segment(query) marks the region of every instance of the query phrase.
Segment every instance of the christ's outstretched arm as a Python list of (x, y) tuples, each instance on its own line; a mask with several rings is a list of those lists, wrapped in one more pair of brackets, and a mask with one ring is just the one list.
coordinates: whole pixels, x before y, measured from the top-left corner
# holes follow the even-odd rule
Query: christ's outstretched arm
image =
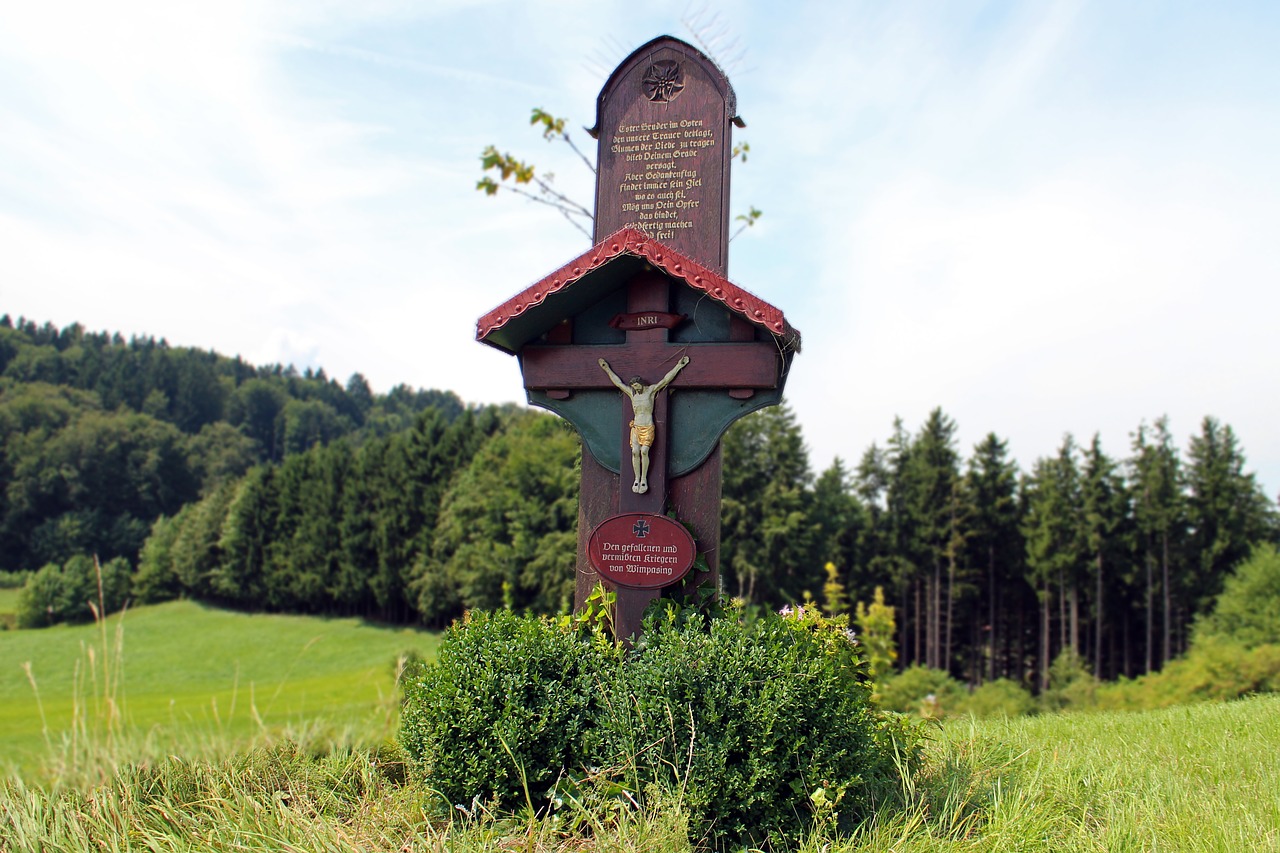
[(674, 380), (677, 375), (690, 361), (689, 356), (683, 356), (677, 363), (660, 381), (653, 386), (654, 391), (660, 391), (666, 387)]
[(601, 358), (597, 360), (600, 366), (606, 373), (614, 385), (620, 390), (630, 395), (630, 389), (610, 367), (605, 359)]

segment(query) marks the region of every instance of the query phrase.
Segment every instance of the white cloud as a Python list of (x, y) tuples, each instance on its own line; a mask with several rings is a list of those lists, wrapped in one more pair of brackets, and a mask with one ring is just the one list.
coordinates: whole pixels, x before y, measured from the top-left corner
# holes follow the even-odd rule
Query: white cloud
[[(754, 155), (735, 175), (735, 208), (754, 203), (766, 217), (731, 248), (730, 276), (783, 309), (806, 336), (789, 389), (820, 468), (837, 452), (852, 461), (901, 414), (913, 429), (936, 404), (958, 419), (966, 446), (990, 429), (1009, 437), (1023, 461), (1051, 452), (1066, 429), (1083, 438), (1100, 428), (1110, 453), (1124, 454), (1129, 429), (1166, 411), (1184, 436), (1209, 412), (1232, 424), (1273, 491), (1280, 479), (1272, 329), (1280, 267), (1272, 244), (1280, 223), (1277, 106), (1251, 95), (1277, 62), (1243, 48), (1218, 62), (1202, 43), (1160, 42), (1197, 27), (1163, 29), (1166, 16), (1081, 1), (1011, 8), (832, 2), (798, 10), (725, 3), (725, 26), (742, 33), (746, 56), (731, 69)], [(0, 45), (0, 312), (166, 338), (260, 361), (296, 361), (339, 378), (360, 370), (381, 390), (397, 382), (454, 389), (471, 401), (522, 397), (515, 361), (473, 343), (475, 318), (585, 249), (585, 240), (553, 215), (513, 199), (484, 199), (473, 190), (480, 148), (493, 141), (556, 171), (575, 197), (590, 198), (590, 175), (527, 129), (528, 108), (539, 105), (588, 125), (604, 72), (642, 41), (678, 27), (687, 5), (571, 4), (552, 14), (526, 3), (62, 3), (6, 3)], [(1229, 9), (1212, 13), (1220, 44), (1266, 44), (1265, 27)], [(1160, 56), (1182, 50), (1197, 59), (1196, 89)]]
[(1018, 438), (1015, 450), (1024, 463), (1052, 451), (1064, 431), (1084, 437), (1099, 429), (1111, 454), (1124, 455), (1130, 429), (1167, 411), (1184, 434), (1196, 429), (1201, 416), (1212, 413), (1254, 437), (1255, 462), (1280, 452), (1267, 427), (1278, 408), (1256, 390), (1273, 383), (1275, 361), (1266, 355), (1271, 319), (1280, 309), (1280, 296), (1263, 285), (1280, 277), (1280, 259), (1260, 264), (1257, 250), (1280, 213), (1272, 199), (1232, 197), (1224, 187), (1202, 187), (1194, 198), (1131, 191), (1123, 175), (1090, 168), (1009, 193), (985, 194), (922, 176), (893, 186), (869, 202), (824, 266), (830, 292), (844, 292), (827, 316), (816, 316), (803, 360), (842, 367), (841, 394), (832, 394), (829, 371), (798, 363), (791, 390), (822, 465), (832, 453), (856, 457), (869, 442), (886, 437), (894, 414), (901, 414), (912, 429), (937, 405), (958, 419), (966, 448), (989, 430)]

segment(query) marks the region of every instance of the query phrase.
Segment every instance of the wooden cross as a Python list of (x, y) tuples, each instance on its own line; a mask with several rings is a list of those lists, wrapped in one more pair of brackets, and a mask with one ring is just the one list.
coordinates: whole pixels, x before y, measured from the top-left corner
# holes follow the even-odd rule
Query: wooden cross
[[(580, 608), (607, 571), (587, 553), (592, 532), (611, 531), (622, 514), (673, 515), (689, 530), (709, 571), (685, 577), (685, 584), (717, 584), (721, 487), (721, 434), (735, 418), (779, 401), (789, 365), (799, 346), (799, 335), (776, 309), (726, 280), (731, 127), (741, 125), (732, 88), (716, 65), (690, 45), (665, 35), (637, 49), (614, 71), (599, 95), (594, 135), (599, 140), (594, 247), (479, 319), (477, 339), (518, 356), (530, 401), (568, 418), (584, 437), (575, 602)], [(603, 358), (624, 382), (638, 375), (653, 393), (654, 441), (648, 452), (648, 491), (633, 491), (630, 461), (632, 404), (600, 366)], [(615, 574), (618, 596), (613, 628), (621, 639), (640, 633), (642, 611), (663, 589), (637, 584), (633, 588)], [(652, 388), (685, 357), (690, 359), (666, 389)], [(681, 328), (675, 309), (694, 314), (697, 321)], [(636, 526), (675, 524), (664, 518), (640, 519)], [(623, 414), (620, 433), (610, 436), (616, 414)], [(671, 392), (690, 394), (672, 407)]]
[[(597, 362), (604, 357), (624, 379), (639, 375), (649, 384), (670, 370), (683, 355), (691, 360), (672, 383), (672, 388), (699, 389), (718, 389), (738, 399), (750, 398), (758, 389), (776, 388), (778, 378), (777, 355), (753, 342), (754, 331), (742, 321), (736, 327), (741, 344), (671, 342), (668, 328), (627, 330), (625, 345), (574, 345), (568, 343), (526, 346), (521, 354), (525, 388), (534, 391), (543, 391), (558, 399), (580, 390), (602, 390), (614, 387)], [(651, 452), (647, 493), (633, 493), (625, 473), (619, 476), (619, 511), (663, 514), (667, 498), (667, 446), (670, 442), (667, 389), (655, 396), (654, 419), (658, 434)], [(658, 273), (641, 273), (627, 284), (627, 308), (632, 314), (665, 313), (670, 305), (670, 280)], [(622, 445), (629, 448), (630, 436), (628, 418), (623, 419)], [(620, 406), (630, 405), (619, 395)]]

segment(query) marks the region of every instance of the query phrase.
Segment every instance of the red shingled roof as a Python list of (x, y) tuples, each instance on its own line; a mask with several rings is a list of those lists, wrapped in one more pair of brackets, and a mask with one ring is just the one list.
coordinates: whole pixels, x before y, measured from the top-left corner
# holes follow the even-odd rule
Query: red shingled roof
[[(614, 233), (583, 254), (481, 317), (477, 324), (477, 339), (509, 352), (519, 349), (501, 333), (513, 321), (542, 310), (545, 302), (571, 290), (575, 285), (624, 256), (637, 258), (722, 303), (730, 310), (771, 333), (787, 348), (799, 350), (800, 334), (786, 320), (781, 310), (754, 296), (703, 265), (637, 230), (624, 228)], [(564, 317), (549, 317), (548, 328)]]

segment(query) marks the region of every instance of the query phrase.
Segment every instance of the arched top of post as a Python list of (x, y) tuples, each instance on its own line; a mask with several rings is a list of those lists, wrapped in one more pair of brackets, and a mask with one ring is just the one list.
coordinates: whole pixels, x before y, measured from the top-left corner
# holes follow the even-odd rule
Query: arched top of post
[[(631, 73), (636, 66), (643, 62), (653, 62), (655, 58), (673, 52), (680, 54), (688, 61), (692, 61), (702, 68), (721, 95), (725, 103), (726, 120), (740, 128), (746, 125), (737, 114), (736, 95), (724, 71), (710, 58), (693, 46), (670, 35), (662, 35), (639, 47), (620, 63), (601, 89), (597, 99), (597, 111), (595, 125), (586, 131), (594, 138), (598, 138), (606, 104), (621, 80)], [(654, 86), (662, 86), (664, 81), (654, 80)]]

